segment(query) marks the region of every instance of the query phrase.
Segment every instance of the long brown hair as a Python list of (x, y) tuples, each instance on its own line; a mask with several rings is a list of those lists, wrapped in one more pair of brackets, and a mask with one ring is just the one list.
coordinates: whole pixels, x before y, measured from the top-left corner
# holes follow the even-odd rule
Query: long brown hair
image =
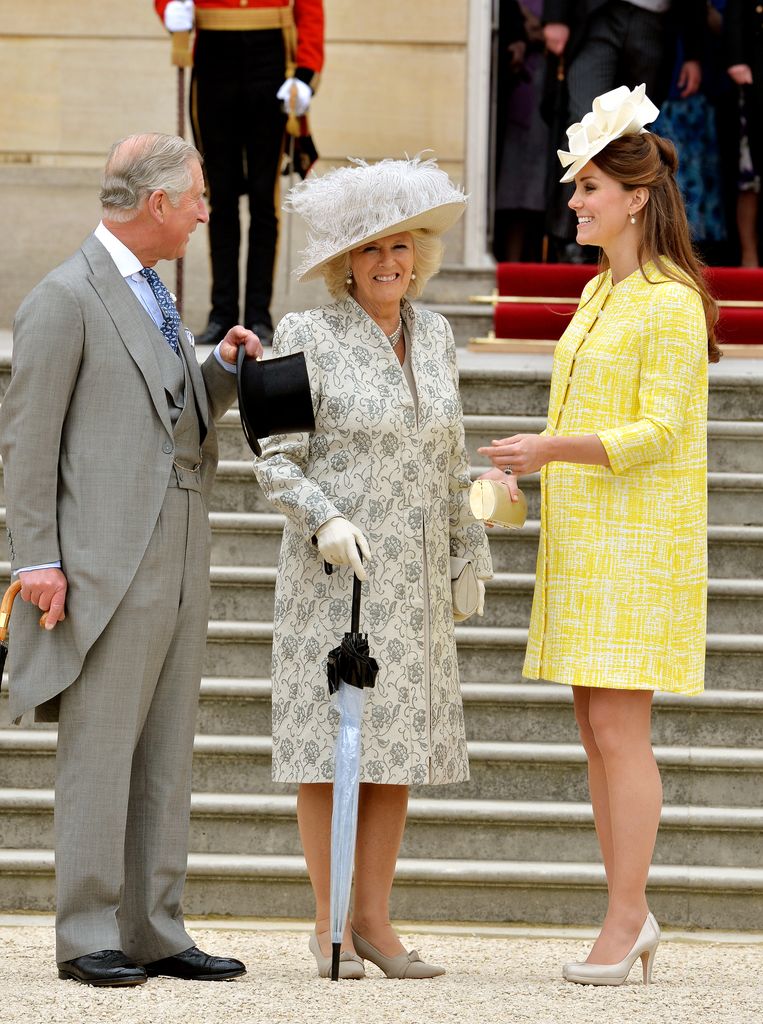
[[(670, 141), (652, 133), (646, 132), (641, 134), (627, 134), (610, 142), (592, 161), (606, 174), (618, 181), (626, 191), (633, 191), (640, 186), (649, 190), (649, 198), (642, 210), (643, 226), (638, 248), (639, 267), (646, 280), (645, 264), (651, 260), (659, 272), (670, 279), (689, 285), (698, 293), (702, 301), (707, 326), (709, 362), (718, 362), (722, 354), (714, 337), (718, 317), (718, 307), (703, 277), (703, 264), (692, 247), (684, 203), (675, 178), (678, 162), (677, 150)], [(608, 259), (602, 250), (599, 267), (603, 271), (609, 268)], [(664, 262), (663, 256), (679, 269), (680, 275)]]

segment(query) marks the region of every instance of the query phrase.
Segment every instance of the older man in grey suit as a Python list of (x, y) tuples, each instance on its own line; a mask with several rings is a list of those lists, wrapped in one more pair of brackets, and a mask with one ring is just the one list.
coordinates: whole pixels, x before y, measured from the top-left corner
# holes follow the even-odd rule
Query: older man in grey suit
[[(199, 152), (179, 138), (152, 134), (131, 137), (116, 144), (108, 157), (102, 190), (103, 220), (74, 256), (49, 274), (24, 301), (15, 320), (12, 378), (0, 412), (0, 443), (4, 464), (8, 532), (13, 568), (21, 580), (24, 600), (12, 623), (11, 712), (15, 719), (35, 707), (38, 720), (59, 720), (56, 783), (57, 956), (59, 976), (97, 985), (136, 985), (157, 974), (207, 981), (234, 977), (246, 971), (241, 961), (209, 956), (196, 948), (184, 927), (181, 901), (186, 869), (193, 736), (208, 612), (209, 533), (206, 507), (218, 458), (215, 422), (235, 398), (235, 355), (241, 343), (253, 357), (263, 352), (256, 336), (235, 326), (200, 368), (171, 296), (153, 269), (158, 260), (180, 258), (196, 225), (207, 221)], [(37, 628), (38, 608), (47, 613), (46, 630)]]

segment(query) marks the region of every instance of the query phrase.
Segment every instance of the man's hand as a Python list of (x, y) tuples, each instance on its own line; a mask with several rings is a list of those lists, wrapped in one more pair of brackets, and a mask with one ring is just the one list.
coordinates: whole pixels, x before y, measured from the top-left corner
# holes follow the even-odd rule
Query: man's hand
[(358, 552), (358, 548), (367, 561), (371, 557), (369, 545), (360, 529), (343, 517), (334, 517), (317, 529), (315, 536), (319, 552), (325, 561), (333, 565), (351, 565), (356, 576), (362, 581), (368, 579)]
[(570, 27), (563, 23), (548, 23), (543, 28), (543, 32), (545, 43), (547, 50), (556, 56), (561, 56), (565, 49), (570, 36)]
[(244, 344), (248, 356), (258, 359), (263, 357), (263, 347), (256, 335), (251, 331), (239, 325), (231, 329), (220, 344), (219, 349), (220, 357), (226, 362), (235, 365), (239, 345)]
[[(276, 93), (276, 97), (281, 100), (283, 109), (286, 114), (293, 113), (299, 117), (305, 114), (309, 108), (313, 93), (312, 88), (300, 79), (294, 78), (289, 78), (282, 85)], [(292, 105), (292, 94), (294, 94), (294, 99)]]
[(46, 614), (45, 629), (52, 630), (59, 621), (63, 621), (65, 615), (64, 611), (67, 588), (67, 581), (63, 572), (57, 568), (24, 571), (19, 573), (19, 578), (22, 584), (21, 595), (22, 599), (35, 605)]
[(750, 85), (754, 82), (750, 65), (745, 64), (738, 64), (727, 67), (727, 72), (734, 82), (738, 85)]
[(194, 24), (194, 5), (193, 0), (170, 0), (164, 12), (164, 22), (165, 26), (169, 32), (191, 31)]
[(680, 92), (681, 98), (686, 98), (694, 94), (699, 90), (702, 79), (702, 69), (699, 61), (692, 60), (684, 62), (682, 66), (677, 82), (677, 86)]

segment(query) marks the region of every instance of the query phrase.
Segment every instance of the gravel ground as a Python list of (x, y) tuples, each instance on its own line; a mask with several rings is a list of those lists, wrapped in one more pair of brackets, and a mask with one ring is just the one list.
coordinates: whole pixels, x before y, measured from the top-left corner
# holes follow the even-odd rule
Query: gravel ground
[(101, 990), (58, 980), (53, 961), (53, 929), (48, 925), (0, 925), (0, 1020), (9, 1024), (164, 1024), (259, 1024), (345, 1022), (352, 1024), (448, 1024), (452, 1022), (503, 1022), (507, 1024), (731, 1024), (759, 1024), (763, 1018), (763, 943), (663, 941), (656, 957), (652, 987), (640, 983), (640, 963), (635, 964), (629, 983), (619, 988), (590, 988), (562, 982), (559, 965), (584, 954), (588, 942), (575, 933), (563, 938), (497, 931), (493, 936), (402, 932), (404, 942), (419, 949), (424, 958), (445, 965), (449, 972), (441, 978), (421, 982), (389, 981), (368, 963), (366, 981), (335, 984), (317, 978), (304, 929), (291, 931), (264, 925), (235, 929), (197, 925), (192, 932), (201, 947), (211, 952), (236, 956), (248, 962), (249, 974), (231, 983), (192, 983), (157, 978), (138, 988)]

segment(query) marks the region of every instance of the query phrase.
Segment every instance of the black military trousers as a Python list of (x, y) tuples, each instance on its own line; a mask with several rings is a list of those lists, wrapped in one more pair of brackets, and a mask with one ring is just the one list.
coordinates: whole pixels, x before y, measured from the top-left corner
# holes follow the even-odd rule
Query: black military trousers
[[(276, 92), (285, 79), (285, 49), (281, 29), (249, 31), (200, 30), (197, 37), (191, 93), (191, 113), (196, 145), (203, 154), (209, 193), (210, 218), (209, 231), (212, 276), (211, 317), (224, 324), (243, 322), (246, 327), (256, 323), (272, 326), (269, 310), (278, 238), (279, 177), (285, 120)], [(239, 298), (239, 261), (241, 234), (239, 215), (239, 196), (248, 195), (250, 215), (243, 316), (242, 322)]]

